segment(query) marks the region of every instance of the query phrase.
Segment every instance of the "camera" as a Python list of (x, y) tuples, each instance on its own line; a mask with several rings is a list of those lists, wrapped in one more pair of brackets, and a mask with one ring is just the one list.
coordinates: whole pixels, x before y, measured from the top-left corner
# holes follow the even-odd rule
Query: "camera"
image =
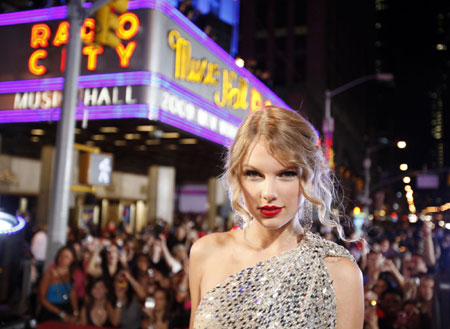
[(154, 228), (154, 237), (157, 239), (159, 239), (159, 235), (163, 232), (163, 226), (160, 224), (156, 224)]
[(155, 306), (155, 299), (152, 297), (147, 297), (145, 301), (145, 308), (148, 309), (153, 309)]

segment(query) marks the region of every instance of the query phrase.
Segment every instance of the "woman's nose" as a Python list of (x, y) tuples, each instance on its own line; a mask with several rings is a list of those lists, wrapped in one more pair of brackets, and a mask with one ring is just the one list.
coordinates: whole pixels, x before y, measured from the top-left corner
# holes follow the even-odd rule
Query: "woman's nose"
[(263, 199), (267, 201), (268, 202), (275, 200), (278, 196), (277, 192), (276, 191), (275, 184), (269, 180), (267, 180), (262, 194)]

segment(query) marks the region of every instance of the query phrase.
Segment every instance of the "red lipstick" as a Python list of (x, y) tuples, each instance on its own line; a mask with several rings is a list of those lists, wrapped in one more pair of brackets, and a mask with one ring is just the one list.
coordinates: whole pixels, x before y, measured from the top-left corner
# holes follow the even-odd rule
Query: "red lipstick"
[(261, 212), (264, 216), (271, 217), (275, 216), (280, 213), (282, 209), (281, 207), (271, 206), (264, 206), (259, 208)]

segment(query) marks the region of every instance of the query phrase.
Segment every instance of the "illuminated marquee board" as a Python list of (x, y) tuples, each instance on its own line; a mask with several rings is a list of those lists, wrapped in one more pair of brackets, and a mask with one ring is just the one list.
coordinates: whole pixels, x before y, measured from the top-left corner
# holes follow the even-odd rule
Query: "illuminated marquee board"
[[(81, 31), (83, 41), (81, 70), (78, 84), (80, 96), (76, 113), (77, 120), (81, 120), (85, 113), (90, 120), (101, 119), (145, 118), (165, 123), (221, 144), (227, 144), (231, 142), (241, 121), (247, 114), (268, 104), (272, 104), (288, 108), (286, 104), (249, 72), (236, 66), (233, 58), (210, 39), (178, 11), (165, 1), (138, 0), (129, 2), (128, 11), (120, 16), (117, 34), (123, 42), (115, 49), (91, 45), (94, 35), (95, 19), (86, 18)], [(59, 120), (64, 71), (66, 66), (66, 49), (68, 38), (67, 8), (62, 6), (0, 15), (0, 42), (6, 49), (10, 45), (21, 45), (0, 53), (0, 123)]]

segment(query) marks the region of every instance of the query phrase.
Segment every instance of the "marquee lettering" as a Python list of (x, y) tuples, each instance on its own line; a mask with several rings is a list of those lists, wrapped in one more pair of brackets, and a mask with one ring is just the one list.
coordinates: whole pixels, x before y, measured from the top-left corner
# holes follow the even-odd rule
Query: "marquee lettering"
[(64, 21), (60, 23), (57, 29), (57, 31), (53, 40), (53, 45), (56, 46), (60, 46), (64, 44), (67, 44), (69, 40), (69, 23), (65, 21)]
[[(138, 102), (133, 96), (133, 90), (132, 86), (125, 86), (124, 88), (114, 87), (90, 88), (83, 89), (83, 106), (89, 106), (115, 105), (126, 104), (134, 104)], [(59, 89), (55, 91), (42, 91), (34, 92), (16, 93), (14, 99), (14, 109), (18, 110), (31, 109), (40, 109), (57, 108), (61, 106), (62, 97), (62, 93)]]
[[(222, 96), (219, 91), (214, 93), (214, 100), (217, 105), (223, 107), (231, 107), (235, 109), (247, 109), (248, 107), (247, 99), (248, 89), (248, 82), (244, 78), (240, 77), (233, 71), (224, 69), (222, 72)], [(239, 85), (237, 87), (233, 87), (233, 83), (237, 80)]]
[[(191, 42), (181, 36), (177, 30), (171, 30), (168, 35), (168, 39), (169, 47), (175, 51), (175, 64), (174, 75), (175, 79), (199, 83), (206, 85), (218, 85), (220, 75), (219, 64), (211, 62), (204, 58), (200, 59), (192, 57), (192, 47)], [(222, 87), (220, 91), (215, 92), (213, 96), (215, 104), (221, 107), (229, 107), (235, 109), (247, 110), (249, 106), (247, 101), (248, 95), (248, 81), (232, 70), (222, 69)]]
[(31, 31), (31, 35), (30, 46), (33, 48), (44, 47), (44, 48), (48, 46), (48, 41), (50, 37), (51, 34), (50, 29), (47, 24), (34, 24)]
[(175, 50), (175, 78), (181, 80), (200, 83), (208, 85), (217, 85), (219, 83), (216, 77), (219, 73), (219, 64), (208, 62), (208, 59), (196, 59), (191, 56), (192, 47), (190, 42), (180, 36), (179, 32), (175, 30), (170, 30), (168, 38), (169, 46)]
[[(53, 47), (61, 47), (67, 44), (69, 40), (69, 36), (70, 24), (66, 21), (61, 21), (58, 26), (52, 40), (51, 41), (52, 33), (50, 27), (45, 23), (34, 24), (31, 29), (30, 47), (35, 48), (40, 48), (33, 52), (30, 57), (28, 63), (29, 71), (35, 75), (42, 75), (46, 73), (47, 69), (44, 64), (38, 61), (48, 56), (47, 50), (41, 48), (48, 48), (50, 40)], [(95, 20), (92, 18), (86, 18), (81, 28), (81, 38), (87, 45), (83, 47), (82, 54), (87, 56), (87, 69), (94, 72), (97, 68), (97, 62), (100, 55), (103, 54), (103, 46), (93, 45), (95, 35)], [(129, 40), (136, 36), (139, 30), (140, 25), (139, 18), (133, 13), (127, 12), (118, 17), (118, 27), (115, 33), (123, 40)], [(137, 46), (137, 41), (131, 41), (126, 44), (121, 43), (115, 48), (118, 58), (119, 65), (124, 68), (129, 67), (131, 59)], [(66, 50), (62, 47), (61, 52), (60, 72), (64, 72), (66, 64)]]
[(39, 50), (34, 51), (30, 57), (29, 60), (28, 64), (30, 72), (36, 75), (42, 75), (46, 73), (47, 69), (42, 65), (38, 64), (38, 60), (42, 59), (47, 57), (48, 53), (46, 50), (42, 49), (37, 49)]

